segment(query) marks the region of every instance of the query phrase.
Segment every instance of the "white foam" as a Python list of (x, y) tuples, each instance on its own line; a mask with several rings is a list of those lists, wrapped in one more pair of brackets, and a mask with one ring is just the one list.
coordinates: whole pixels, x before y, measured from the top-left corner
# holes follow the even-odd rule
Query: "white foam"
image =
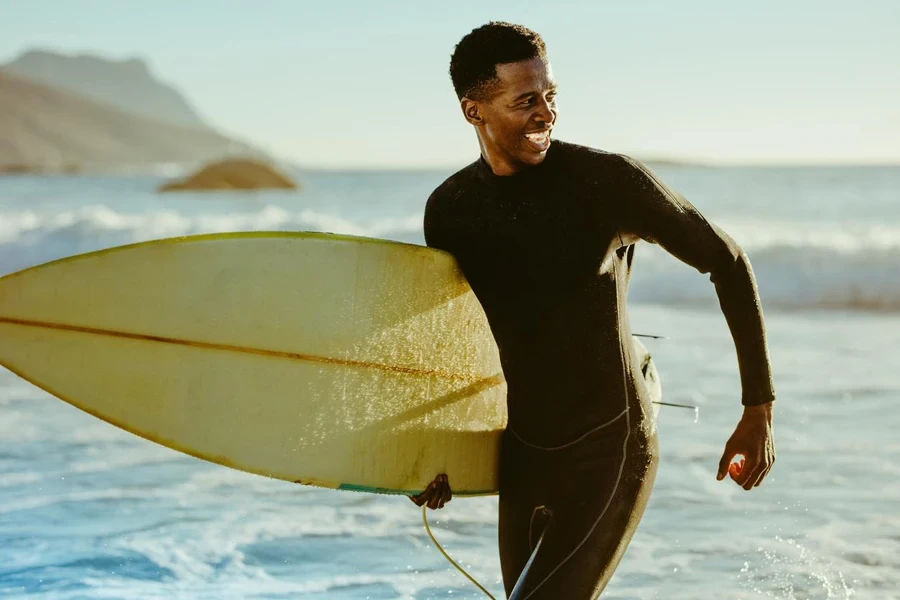
[[(764, 306), (793, 308), (826, 307), (855, 308), (900, 311), (900, 226), (851, 224), (825, 224), (802, 226), (756, 221), (722, 225), (750, 256)], [(638, 249), (630, 298), (637, 301), (665, 304), (716, 305), (715, 289), (708, 279), (654, 245), (640, 244)]]
[(45, 474), (33, 472), (16, 472), (12, 473), (0, 473), (0, 488), (7, 487), (11, 487), (25, 485), (37, 482), (43, 479)]
[[(741, 219), (718, 223), (748, 251), (765, 305), (796, 308), (825, 306), (900, 311), (900, 225), (865, 223), (821, 223), (803, 224), (757, 219)], [(307, 209), (292, 211), (270, 204), (253, 211), (236, 213), (189, 215), (173, 210), (161, 210), (144, 214), (123, 214), (101, 204), (60, 212), (12, 211), (0, 213), (0, 273), (6, 273), (54, 259), (128, 243), (193, 234), (241, 231), (322, 231), (395, 240), (422, 244), (421, 213), (362, 221)], [(715, 291), (708, 279), (651, 244), (640, 244), (634, 269), (631, 300), (663, 304), (716, 305)]]
[(850, 586), (846, 576), (839, 568), (819, 556), (817, 552), (793, 539), (776, 536), (770, 542), (758, 548), (759, 559), (746, 561), (740, 574), (741, 580), (746, 587), (765, 598), (788, 599), (801, 598), (825, 598), (839, 600), (849, 600), (855, 596), (855, 590)]
[(47, 261), (85, 252), (136, 242), (194, 234), (245, 231), (323, 231), (353, 235), (394, 239), (408, 238), (421, 227), (421, 216), (376, 219), (368, 223), (357, 223), (337, 216), (306, 209), (294, 213), (270, 204), (255, 212), (224, 214), (185, 215), (169, 209), (145, 214), (122, 214), (100, 204), (68, 211), (45, 213), (22, 211), (0, 213), (0, 273), (6, 273)]

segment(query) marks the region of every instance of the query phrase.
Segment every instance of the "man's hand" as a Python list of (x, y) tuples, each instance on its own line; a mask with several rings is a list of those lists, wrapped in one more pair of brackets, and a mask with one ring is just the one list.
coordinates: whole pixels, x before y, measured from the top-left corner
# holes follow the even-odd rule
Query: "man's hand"
[(426, 505), (432, 509), (439, 509), (452, 499), (452, 491), (446, 474), (438, 474), (433, 481), (421, 494), (414, 496), (409, 496), (410, 500), (418, 506)]
[[(772, 423), (772, 402), (766, 404), (745, 407), (742, 417), (726, 446), (718, 467), (717, 480), (723, 480), (726, 474), (747, 491), (760, 484), (769, 472), (775, 460), (775, 450)], [(731, 464), (736, 455), (743, 455), (744, 459), (737, 463)]]

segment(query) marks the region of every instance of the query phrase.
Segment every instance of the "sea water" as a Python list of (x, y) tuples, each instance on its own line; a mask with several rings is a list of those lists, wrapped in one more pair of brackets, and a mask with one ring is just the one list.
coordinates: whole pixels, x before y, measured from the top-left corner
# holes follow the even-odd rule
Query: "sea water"
[[(690, 410), (662, 407), (659, 424), (662, 459), (653, 495), (642, 522), (604, 597), (617, 600), (900, 599), (900, 228), (900, 167), (780, 168), (659, 167), (656, 172), (745, 247), (754, 266), (764, 304), (778, 399), (774, 416), (778, 461), (764, 485), (749, 492), (715, 477), (717, 460), (740, 415), (740, 385), (733, 345), (709, 279), (650, 244), (639, 244), (629, 300), (633, 330), (668, 338), (646, 341), (660, 369), (665, 400), (700, 406), (698, 422)], [(0, 369), (0, 598), (368, 599), (480, 598), (482, 594), (444, 560), (425, 535), (419, 510), (405, 498), (316, 489), (250, 475), (188, 457), (124, 432), (83, 413)], [(303, 189), (293, 192), (155, 194), (163, 175), (20, 177), (0, 178), (0, 274), (69, 255), (132, 242), (194, 233), (258, 230), (309, 230), (338, 232), (420, 243), (423, 205), (431, 190), (453, 170), (412, 172), (296, 172)], [(455, 500), (429, 516), (437, 539), (484, 585), (500, 598), (495, 497)]]

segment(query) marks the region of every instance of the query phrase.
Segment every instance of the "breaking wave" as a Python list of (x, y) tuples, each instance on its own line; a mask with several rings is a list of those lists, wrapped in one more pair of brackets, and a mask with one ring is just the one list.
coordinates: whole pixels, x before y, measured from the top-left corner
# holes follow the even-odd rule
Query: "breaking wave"
[[(826, 223), (799, 225), (772, 221), (740, 221), (718, 223), (740, 243), (751, 259), (765, 307), (794, 308), (836, 308), (900, 312), (900, 225)], [(119, 245), (174, 236), (233, 231), (324, 231), (422, 244), (421, 213), (395, 218), (384, 218), (362, 221), (312, 210), (291, 211), (270, 204), (253, 213), (186, 215), (173, 210), (138, 214), (122, 214), (102, 204), (54, 213), (23, 211), (0, 213), (0, 273), (7, 273), (55, 259)], [(630, 297), (633, 301), (673, 305), (715, 305), (715, 290), (705, 277), (650, 244), (640, 244)]]

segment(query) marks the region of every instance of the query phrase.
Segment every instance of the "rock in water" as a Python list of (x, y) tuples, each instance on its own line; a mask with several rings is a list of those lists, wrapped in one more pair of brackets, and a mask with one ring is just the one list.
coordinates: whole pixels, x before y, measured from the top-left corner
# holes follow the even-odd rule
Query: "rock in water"
[(242, 190), (265, 189), (294, 189), (298, 187), (295, 182), (272, 166), (255, 161), (234, 159), (211, 163), (186, 179), (167, 183), (160, 187), (159, 192), (206, 190)]

